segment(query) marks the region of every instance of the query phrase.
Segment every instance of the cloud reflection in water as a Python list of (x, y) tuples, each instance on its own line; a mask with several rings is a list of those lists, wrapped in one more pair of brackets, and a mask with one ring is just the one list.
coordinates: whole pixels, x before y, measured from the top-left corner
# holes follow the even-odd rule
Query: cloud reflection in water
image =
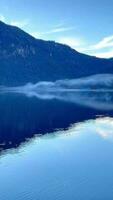
[(113, 110), (113, 75), (109, 74), (99, 74), (93, 76), (82, 78), (70, 80), (59, 80), (55, 82), (39, 82), (35, 84), (29, 83), (23, 86), (15, 87), (9, 87), (1, 86), (0, 88), (0, 92), (3, 93), (18, 93), (26, 95), (28, 97), (35, 97), (39, 99), (48, 100), (56, 99), (59, 100), (73, 103), (81, 105), (90, 107), (95, 109), (104, 110)]
[(113, 118), (109, 117), (99, 117), (99, 118), (91, 120), (89, 120), (75, 124), (67, 130), (59, 132), (60, 133), (62, 134), (57, 134), (57, 133), (54, 135), (62, 137), (64, 134), (68, 136), (69, 135), (73, 136), (88, 133), (88, 135), (93, 134), (91, 133), (97, 134), (101, 137), (105, 139), (108, 139), (113, 141)]

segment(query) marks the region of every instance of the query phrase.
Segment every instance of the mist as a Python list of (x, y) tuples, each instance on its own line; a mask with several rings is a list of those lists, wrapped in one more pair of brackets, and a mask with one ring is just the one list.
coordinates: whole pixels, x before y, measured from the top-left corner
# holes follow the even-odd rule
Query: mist
[(90, 107), (95, 109), (104, 110), (113, 110), (113, 75), (109, 74), (97, 74), (99, 75), (95, 75), (83, 78), (68, 80), (58, 80), (54, 82), (39, 82), (35, 84), (29, 83), (23, 86), (14, 87), (10, 87), (0, 86), (0, 92), (1, 94), (8, 93), (22, 94), (29, 98), (32, 97), (45, 100), (51, 100), (55, 99), (57, 100), (64, 101)]

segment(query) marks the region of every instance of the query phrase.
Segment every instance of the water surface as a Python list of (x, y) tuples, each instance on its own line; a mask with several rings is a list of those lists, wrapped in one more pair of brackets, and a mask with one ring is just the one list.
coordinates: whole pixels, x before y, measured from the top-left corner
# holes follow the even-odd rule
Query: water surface
[(69, 200), (85, 200), (113, 200), (113, 92), (112, 88), (113, 84), (113, 76), (107, 75), (99, 75), (77, 80), (61, 80), (53, 83), (42, 82), (35, 84), (28, 84), (24, 86), (9, 88), (2, 86), (0, 88), (0, 200)]
[(35, 139), (23, 145), (18, 149), (14, 150), (10, 150), (6, 152), (1, 156), (0, 163), (0, 199), (5, 200), (11, 200), (15, 199), (19, 200), (23, 199), (24, 200), (28, 199), (30, 200), (37, 199), (44, 200), (48, 199), (52, 200), (67, 199), (77, 199), (81, 200), (88, 199), (101, 200), (106, 199), (113, 200), (113, 118), (100, 118), (100, 119), (85, 121), (85, 122), (76, 124), (72, 127), (65, 131), (60, 131), (56, 133), (49, 135), (43, 136)]

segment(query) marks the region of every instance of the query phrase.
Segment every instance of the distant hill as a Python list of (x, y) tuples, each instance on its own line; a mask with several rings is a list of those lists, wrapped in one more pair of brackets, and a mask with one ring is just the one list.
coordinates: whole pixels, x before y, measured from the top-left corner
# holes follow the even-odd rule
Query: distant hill
[(86, 55), (78, 52), (66, 45), (61, 44), (51, 41), (46, 41), (34, 38), (22, 30), (17, 27), (8, 25), (0, 21), (0, 85), (13, 86), (21, 85), (25, 84), (29, 82), (35, 83), (39, 81), (53, 81), (61, 79), (71, 79), (91, 75), (96, 74), (109, 73), (113, 73), (113, 59), (102, 59), (91, 56)]

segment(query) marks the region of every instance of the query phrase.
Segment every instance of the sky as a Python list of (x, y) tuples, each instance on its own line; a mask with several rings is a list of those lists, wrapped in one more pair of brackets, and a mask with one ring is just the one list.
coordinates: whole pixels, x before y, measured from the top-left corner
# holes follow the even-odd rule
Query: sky
[(98, 57), (104, 57), (106, 58), (113, 57), (113, 0), (0, 0), (0, 20), (8, 24), (14, 25), (19, 27), (30, 34), (37, 38), (46, 40), (50, 40), (69, 45), (70, 46), (80, 52), (91, 55), (94, 55)]

